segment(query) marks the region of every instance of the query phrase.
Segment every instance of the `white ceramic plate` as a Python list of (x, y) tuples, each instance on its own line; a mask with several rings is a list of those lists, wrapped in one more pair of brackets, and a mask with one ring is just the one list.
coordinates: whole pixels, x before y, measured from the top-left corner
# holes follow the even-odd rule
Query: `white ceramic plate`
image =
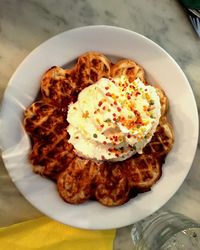
[[(105, 229), (121, 227), (135, 222), (151, 214), (165, 204), (176, 192), (184, 180), (191, 166), (196, 149), (198, 134), (198, 118), (195, 100), (189, 84), (183, 72), (177, 64), (163, 49), (153, 42), (145, 37), (131, 31), (115, 27), (103, 26), (90, 26), (64, 32), (43, 43), (31, 53), (20, 65), (10, 80), (4, 96), (1, 112), (1, 143), (4, 161), (8, 171), (13, 181), (28, 201), (45, 214), (63, 223), (77, 227), (91, 229)], [(168, 96), (170, 104), (170, 117), (174, 128), (175, 136), (175, 143), (173, 149), (169, 154), (163, 167), (163, 173), (161, 178), (153, 187), (151, 191), (139, 195), (124, 205), (112, 208), (105, 207), (94, 201), (90, 201), (80, 205), (71, 205), (66, 203), (59, 197), (54, 183), (33, 173), (30, 164), (27, 160), (27, 155), (30, 149), (30, 141), (22, 126), (23, 114), (24, 109), (34, 101), (39, 89), (41, 75), (49, 68), (54, 65), (62, 66), (71, 62), (86, 51), (99, 51), (107, 55), (122, 58), (131, 58), (143, 66), (149, 79), (162, 87)]]

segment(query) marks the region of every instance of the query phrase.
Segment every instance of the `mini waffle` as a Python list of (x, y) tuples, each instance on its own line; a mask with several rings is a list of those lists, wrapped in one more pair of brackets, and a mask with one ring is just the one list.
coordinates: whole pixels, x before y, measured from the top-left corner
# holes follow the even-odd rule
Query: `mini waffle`
[(143, 150), (143, 153), (146, 154), (154, 156), (156, 158), (164, 157), (168, 154), (172, 147), (173, 146), (174, 138), (173, 130), (171, 125), (168, 121), (166, 117), (161, 117), (159, 124), (155, 133), (151, 140), (145, 147)]
[[(55, 123), (60, 125), (61, 127), (65, 126), (64, 121), (65, 123), (64, 117), (60, 111), (57, 107), (43, 100), (41, 100), (34, 103), (29, 107), (25, 110), (24, 114), (25, 118), (24, 119), (24, 126), (26, 130), (32, 138), (38, 138), (38, 141), (47, 135), (49, 135), (51, 131), (50, 126), (54, 126), (56, 124)], [(55, 116), (58, 120), (54, 119)]]
[(121, 164), (121, 168), (123, 173), (126, 177), (128, 180), (129, 187), (132, 189), (136, 189), (137, 191), (142, 192), (150, 190), (151, 188), (156, 182), (160, 177), (162, 173), (162, 163), (163, 163), (161, 158), (156, 158), (152, 155), (144, 154), (139, 155), (138, 153), (138, 155), (127, 160)]
[(130, 82), (134, 81), (137, 77), (138, 78), (143, 82), (145, 83), (145, 74), (143, 68), (132, 60), (124, 59), (119, 61), (111, 67), (111, 76), (114, 77), (118, 77), (123, 75), (127, 76)]
[(29, 157), (31, 162), (33, 165), (33, 171), (35, 172), (53, 179), (56, 179), (58, 173), (65, 169), (65, 168), (74, 157), (73, 146), (68, 143), (68, 135), (66, 129), (67, 124), (66, 119), (66, 114), (62, 112), (62, 110), (57, 108), (57, 107), (43, 101), (39, 101), (34, 103), (25, 111), (25, 115), (24, 124), (26, 130), (31, 136), (33, 146), (32, 151)]
[(103, 171), (100, 171), (96, 179), (95, 186), (95, 196), (98, 201), (102, 204), (106, 206), (116, 206), (121, 205), (128, 201), (129, 198), (130, 186), (126, 177), (123, 173), (121, 168), (116, 164), (111, 164), (107, 163), (104, 168)]
[(58, 191), (60, 195), (63, 199), (69, 203), (74, 204), (78, 204), (82, 203), (92, 197), (94, 192), (93, 182), (95, 179), (99, 171), (100, 166), (95, 163), (95, 162), (77, 157), (68, 165), (68, 166), (59, 176), (57, 183)]
[(163, 90), (157, 87), (156, 90), (158, 95), (160, 99), (161, 107), (161, 115), (162, 117), (166, 115), (168, 111), (169, 106), (168, 99)]
[(55, 66), (51, 68), (43, 75), (41, 82), (41, 93), (43, 98), (47, 99), (47, 101), (52, 102), (57, 105), (67, 106), (73, 99), (73, 95), (75, 94), (77, 88), (75, 82), (74, 77), (74, 71), (72, 70), (66, 70), (56, 66)]
[(75, 67), (76, 73), (76, 80), (78, 89), (81, 90), (86, 87), (92, 84), (93, 84), (103, 77), (108, 78), (110, 75), (110, 65), (111, 63), (103, 54), (95, 52), (88, 52), (79, 57), (78, 61)]

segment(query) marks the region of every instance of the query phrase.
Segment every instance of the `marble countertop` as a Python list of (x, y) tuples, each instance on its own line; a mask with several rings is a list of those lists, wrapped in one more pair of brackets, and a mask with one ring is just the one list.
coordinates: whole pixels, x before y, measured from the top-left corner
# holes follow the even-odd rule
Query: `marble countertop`
[[(72, 28), (88, 25), (102, 24), (118, 26), (135, 31), (146, 36), (154, 41), (164, 48), (167, 52), (173, 56), (187, 76), (193, 90), (199, 110), (200, 108), (200, 41), (193, 29), (188, 18), (181, 7), (178, 1), (172, 0), (158, 1), (160, 0), (137, 0), (133, 1), (129, 0), (103, 0), (99, 1), (87, 0), (57, 0), (59, 1), (47, 0), (42, 1), (36, 0), (0, 0), (0, 96), (1, 100), (9, 79), (17, 67), (21, 62), (34, 48), (47, 39), (59, 33)], [(42, 214), (24, 199), (12, 182), (1, 159), (0, 174), (0, 226), (4, 226), (8, 225), (40, 216)], [(200, 160), (200, 147), (198, 143), (198, 147), (192, 167), (186, 179), (178, 191), (167, 203), (164, 207), (171, 210), (182, 213), (200, 222), (200, 168), (199, 164)], [(114, 243), (114, 248), (118, 250), (123, 249), (132, 249), (131, 245), (130, 232), (131, 225), (117, 230), (117, 236)]]

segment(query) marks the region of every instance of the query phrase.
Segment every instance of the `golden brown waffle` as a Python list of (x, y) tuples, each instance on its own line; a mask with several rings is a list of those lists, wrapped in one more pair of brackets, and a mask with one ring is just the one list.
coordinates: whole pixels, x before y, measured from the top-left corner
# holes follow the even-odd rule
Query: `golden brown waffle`
[(93, 84), (103, 77), (108, 78), (110, 75), (110, 65), (111, 63), (108, 58), (103, 55), (103, 54), (95, 52), (88, 52), (79, 57), (78, 61), (75, 67), (76, 75), (76, 80), (79, 90), (81, 90), (86, 87), (92, 84)]
[(138, 78), (143, 82), (145, 83), (145, 75), (144, 71), (142, 67), (132, 60), (125, 59), (119, 61), (111, 67), (111, 76), (114, 77), (118, 77), (123, 75), (127, 76), (130, 82), (131, 82)]
[(95, 52), (89, 52), (79, 57), (78, 61), (73, 69), (63, 69), (59, 67), (53, 67), (46, 72), (43, 77), (41, 83), (41, 98), (25, 110), (24, 126), (32, 140), (32, 149), (29, 158), (33, 166), (34, 172), (57, 181), (58, 192), (65, 201), (74, 204), (78, 204), (90, 199), (96, 199), (102, 204), (108, 206), (114, 206), (121, 205), (128, 201), (132, 193), (148, 191), (160, 177), (162, 173), (162, 165), (166, 156), (173, 146), (174, 139), (173, 130), (166, 117), (168, 109), (168, 100), (164, 92), (158, 88), (157, 92), (160, 98), (161, 106), (161, 116), (159, 125), (152, 139), (143, 150), (143, 154), (138, 154), (122, 162), (103, 162), (99, 163), (81, 158), (75, 155), (72, 145), (68, 143), (67, 125), (67, 108), (70, 101), (74, 100), (79, 92), (84, 88), (103, 77), (117, 77), (121, 75), (128, 75), (130, 82), (139, 77), (145, 83), (145, 76), (143, 68), (131, 60), (121, 60), (114, 65), (102, 54)]
[(29, 157), (30, 160), (33, 165), (33, 171), (38, 174), (45, 176), (51, 179), (56, 180), (58, 176), (68, 165), (74, 158), (75, 156), (72, 145), (68, 143), (67, 139), (67, 135), (64, 131), (63, 133), (61, 133), (59, 137), (52, 137), (52, 141), (34, 143), (33, 149)]
[[(57, 107), (43, 100), (41, 100), (34, 103), (29, 107), (25, 110), (24, 115), (25, 116), (24, 121), (24, 126), (26, 130), (30, 135), (33, 139), (38, 138), (39, 140), (43, 138), (43, 136), (49, 135), (51, 131), (50, 127), (55, 126), (55, 124), (63, 127), (65, 122), (64, 117), (61, 113)], [(55, 118), (56, 116), (57, 120)], [(59, 127), (58, 130), (60, 129)]]
[(33, 165), (33, 171), (35, 172), (53, 179), (56, 179), (58, 174), (65, 169), (69, 162), (73, 159), (75, 155), (73, 151), (73, 146), (68, 143), (68, 135), (66, 129), (67, 124), (66, 119), (66, 114), (62, 112), (62, 110), (50, 104), (43, 101), (39, 101), (34, 103), (25, 111), (25, 115), (24, 124), (26, 131), (31, 135), (33, 147), (29, 157), (31, 162)]
[(77, 89), (74, 77), (74, 71), (72, 70), (66, 70), (56, 66), (55, 66), (51, 68), (43, 75), (41, 82), (41, 89), (42, 97), (47, 99), (50, 102), (52, 102), (57, 105), (67, 106), (73, 99), (73, 96)]
[(156, 87), (156, 91), (160, 99), (161, 107), (161, 115), (162, 117), (165, 116), (168, 111), (169, 105), (168, 99), (164, 92), (161, 88)]
[(98, 201), (102, 204), (106, 206), (116, 206), (121, 205), (128, 201), (129, 199), (130, 186), (126, 177), (123, 173), (121, 168), (119, 167), (117, 163), (113, 164), (111, 164), (107, 163), (101, 171), (99, 171), (95, 184), (95, 196)]
[(149, 154), (143, 154), (139, 155), (138, 153), (138, 155), (127, 160), (121, 164), (121, 168), (123, 173), (126, 177), (128, 179), (129, 187), (133, 189), (135, 189), (140, 192), (142, 192), (150, 190), (151, 188), (156, 182), (160, 177), (162, 173), (162, 168), (163, 159), (154, 157), (153, 155)]
[(143, 153), (146, 154), (154, 156), (155, 158), (159, 158), (167, 155), (173, 146), (174, 138), (173, 130), (171, 125), (168, 121), (166, 117), (161, 117), (159, 124), (155, 133), (151, 140), (145, 147), (143, 150)]
[(93, 182), (96, 176), (99, 171), (99, 166), (94, 162), (84, 159), (77, 157), (76, 157), (60, 175), (59, 175), (57, 183), (58, 191), (60, 195), (63, 199), (69, 203), (74, 204), (78, 204), (82, 203), (87, 200), (91, 197), (93, 196), (94, 189), (93, 186)]

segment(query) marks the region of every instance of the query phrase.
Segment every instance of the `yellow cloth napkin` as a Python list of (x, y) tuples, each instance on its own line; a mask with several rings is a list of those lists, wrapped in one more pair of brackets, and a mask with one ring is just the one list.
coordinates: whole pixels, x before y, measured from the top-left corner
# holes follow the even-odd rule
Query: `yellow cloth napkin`
[(64, 225), (55, 221), (54, 221), (47, 217), (40, 217), (40, 218), (16, 224), (6, 227), (0, 228), (0, 250), (30, 250), (34, 249), (41, 250), (113, 250), (113, 242), (115, 235), (116, 230), (95, 230), (97, 231), (79, 229)]

